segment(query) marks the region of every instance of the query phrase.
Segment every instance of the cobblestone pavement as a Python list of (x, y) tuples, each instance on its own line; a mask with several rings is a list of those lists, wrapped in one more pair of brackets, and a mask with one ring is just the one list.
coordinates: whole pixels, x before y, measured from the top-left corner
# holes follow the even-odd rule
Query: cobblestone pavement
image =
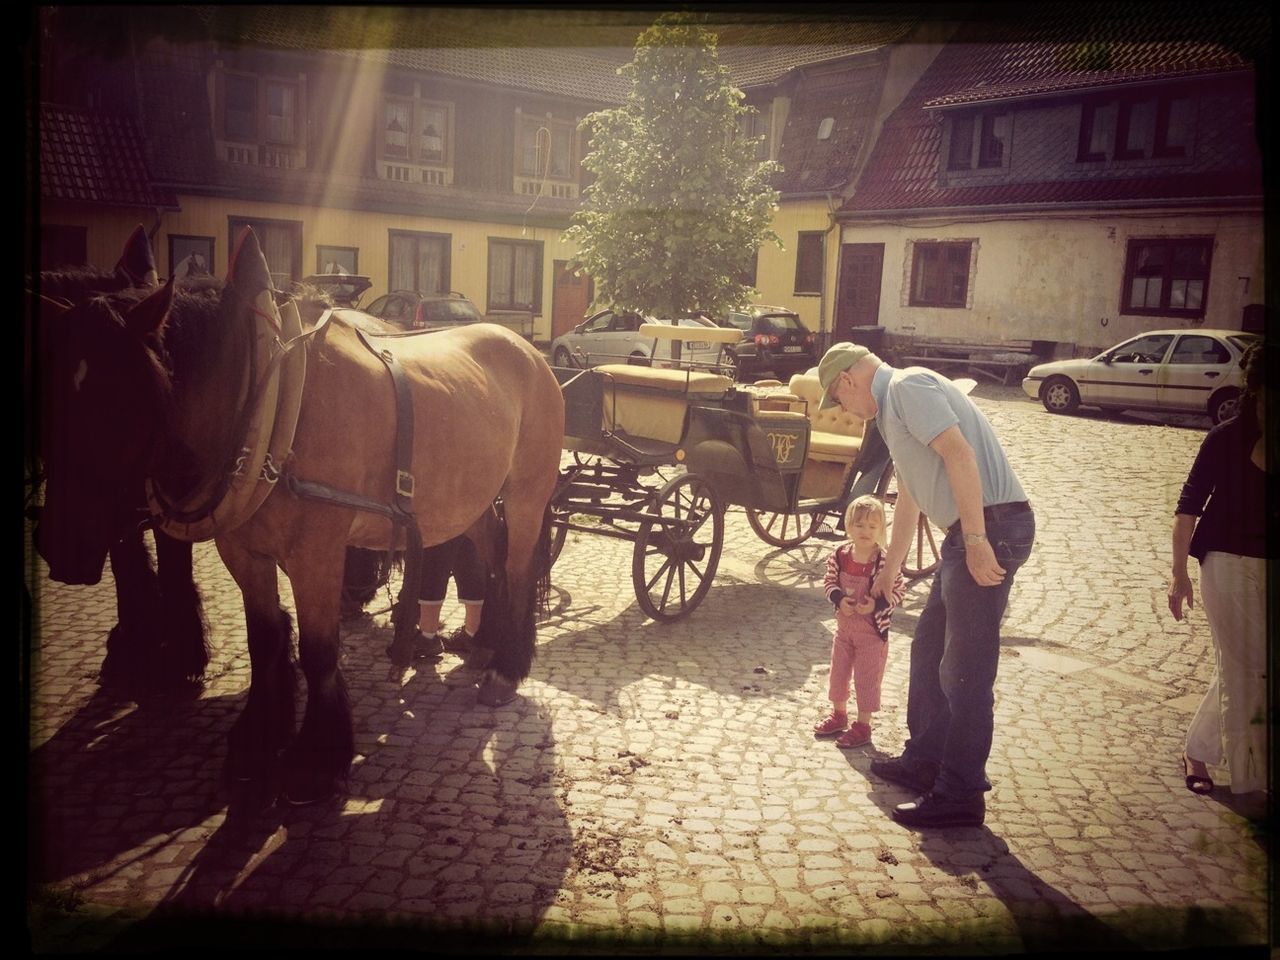
[(928, 582), (917, 582), (896, 615), (874, 746), (845, 752), (809, 733), (824, 707), (832, 619), (818, 589), (828, 540), (781, 552), (758, 541), (739, 509), (729, 511), (724, 554), (713, 591), (688, 619), (660, 626), (639, 613), (630, 582), (630, 544), (572, 533), (554, 572), (553, 612), (541, 626), (534, 670), (515, 703), (493, 711), (475, 704), (474, 677), (451, 655), (397, 685), (386, 678), (387, 593), (370, 604), (373, 615), (344, 624), (344, 667), (354, 706), (358, 756), (346, 795), (333, 803), (229, 818), (220, 773), (227, 731), (245, 703), (249, 669), (239, 597), (210, 544), (195, 552), (215, 649), (206, 687), (199, 699), (144, 710), (102, 697), (94, 682), (115, 608), (112, 584), (71, 588), (50, 583), (39, 566), (28, 578), (38, 603), (30, 682), (32, 947), (50, 951), (179, 943), (476, 948), (514, 952), (885, 951), (900, 953), (1015, 952), (1092, 947), (1260, 946), (1268, 944), (1267, 832), (1222, 789), (1206, 800), (1184, 789), (1179, 759), (1185, 728), (1211, 674), (1211, 640), (1200, 608), (1176, 625), (1163, 604), (1171, 510), (1207, 423), (1197, 418), (1051, 416), (1013, 389), (981, 385), (974, 396), (1000, 432), (1038, 512), (1038, 546), (1017, 581), (1004, 629), (986, 826), (913, 833), (887, 815), (908, 793), (869, 774), (869, 761), (902, 748), (909, 640)]

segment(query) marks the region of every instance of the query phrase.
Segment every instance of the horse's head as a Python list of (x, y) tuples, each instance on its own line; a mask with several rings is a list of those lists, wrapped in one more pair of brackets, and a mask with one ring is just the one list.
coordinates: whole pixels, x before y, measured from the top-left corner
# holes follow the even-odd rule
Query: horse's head
[(169, 378), (162, 360), (162, 334), (173, 300), (172, 284), (155, 291), (131, 290), (90, 298), (60, 311), (51, 310), (41, 316), (40, 449), (46, 480), (44, 504), (36, 536), (39, 552), (49, 564), (52, 579), (67, 583), (97, 583), (109, 548), (137, 518), (136, 512), (143, 501), (143, 482), (154, 443), (161, 437)]

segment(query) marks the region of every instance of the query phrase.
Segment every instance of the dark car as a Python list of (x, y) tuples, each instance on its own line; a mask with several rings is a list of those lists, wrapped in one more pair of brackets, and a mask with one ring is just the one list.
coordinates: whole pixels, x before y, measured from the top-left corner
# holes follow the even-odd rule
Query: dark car
[(434, 329), (445, 329), (465, 324), (482, 322), (485, 318), (473, 302), (460, 293), (432, 294), (401, 290), (392, 292), (377, 298), (364, 311), (407, 330)]
[(816, 365), (815, 337), (804, 325), (796, 313), (781, 307), (765, 305), (754, 305), (743, 310), (729, 312), (720, 322), (722, 326), (736, 328), (742, 332), (743, 340), (729, 348), (741, 377), (756, 377), (769, 372), (781, 380)]

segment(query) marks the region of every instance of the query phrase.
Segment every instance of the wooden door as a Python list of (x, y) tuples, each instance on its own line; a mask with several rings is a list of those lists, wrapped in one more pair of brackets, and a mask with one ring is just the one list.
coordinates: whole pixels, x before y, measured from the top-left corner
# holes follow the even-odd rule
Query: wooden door
[(854, 327), (878, 325), (878, 319), (884, 250), (883, 243), (841, 244), (837, 297), (834, 328), (836, 340), (848, 340)]
[(584, 319), (591, 300), (591, 280), (584, 275), (575, 276), (568, 266), (568, 260), (554, 260), (553, 276), (552, 337), (556, 337), (570, 330)]

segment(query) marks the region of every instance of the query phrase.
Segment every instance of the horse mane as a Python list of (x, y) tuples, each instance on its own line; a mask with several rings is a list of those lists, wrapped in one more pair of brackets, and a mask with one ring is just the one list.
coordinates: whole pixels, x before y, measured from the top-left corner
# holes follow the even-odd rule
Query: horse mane
[(112, 270), (90, 267), (73, 267), (44, 271), (37, 275), (33, 292), (46, 297), (65, 300), (74, 303), (96, 294), (109, 294), (131, 289), (133, 283), (127, 275)]

